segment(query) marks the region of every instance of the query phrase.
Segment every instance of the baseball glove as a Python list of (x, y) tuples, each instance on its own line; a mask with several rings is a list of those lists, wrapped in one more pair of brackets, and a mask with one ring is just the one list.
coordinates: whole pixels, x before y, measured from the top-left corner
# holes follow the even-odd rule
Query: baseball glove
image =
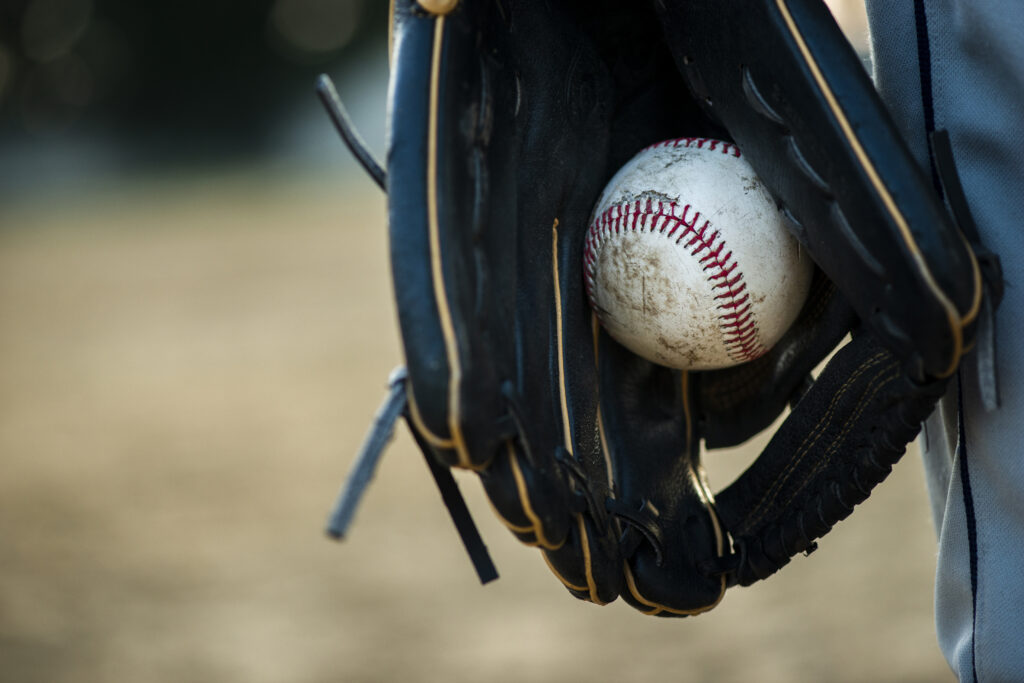
[[(824, 535), (885, 477), (935, 405), (974, 339), (986, 287), (975, 251), (914, 161), (880, 102), (862, 66), (821, 0), (657, 0), (635, 3), (589, 0), (398, 0), (394, 2), (386, 171), (363, 159), (388, 192), (391, 260), (407, 373), (395, 382), (389, 416), (382, 416), (378, 436), (402, 413), (443, 486), (447, 467), (476, 471), (497, 515), (523, 543), (538, 546), (552, 571), (573, 595), (600, 605), (621, 597), (645, 613), (668, 616), (698, 614), (716, 606), (729, 586), (765, 579)], [(714, 138), (738, 145), (788, 218), (790, 230), (816, 263), (810, 298), (782, 341), (758, 359), (725, 370), (683, 372), (652, 364), (621, 347), (602, 330), (586, 300), (583, 272), (584, 240), (596, 199), (610, 178), (637, 151), (658, 140), (683, 137), (698, 145)], [(790, 412), (757, 460), (729, 487), (714, 494), (701, 469), (701, 450), (737, 445), (770, 425), (788, 407)], [(815, 380), (810, 373), (848, 337)], [(482, 546), (469, 530), (469, 543), (479, 557)]]

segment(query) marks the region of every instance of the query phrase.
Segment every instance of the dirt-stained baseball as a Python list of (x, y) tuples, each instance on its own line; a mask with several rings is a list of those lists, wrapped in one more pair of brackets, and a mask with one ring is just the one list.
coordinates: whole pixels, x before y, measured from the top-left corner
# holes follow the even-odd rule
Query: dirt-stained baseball
[(584, 257), (585, 284), (592, 307), (611, 336), (631, 350), (655, 363), (686, 370), (707, 370), (733, 366), (763, 356), (794, 322), (807, 296), (813, 269), (812, 261), (786, 229), (780, 210), (734, 144), (704, 138), (685, 138), (660, 142), (641, 151), (614, 176), (596, 204), (587, 236)]

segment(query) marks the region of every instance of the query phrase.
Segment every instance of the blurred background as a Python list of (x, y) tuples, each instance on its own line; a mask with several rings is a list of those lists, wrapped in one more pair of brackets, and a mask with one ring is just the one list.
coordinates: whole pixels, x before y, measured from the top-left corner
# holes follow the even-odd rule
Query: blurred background
[[(341, 546), (323, 538), (322, 524), (384, 391), (388, 371), (401, 362), (388, 278), (384, 198), (350, 160), (312, 91), (316, 73), (331, 74), (370, 146), (382, 154), (386, 83), (386, 4), (380, 0), (303, 0), (136, 2), (112, 0), (0, 0), (0, 681), (247, 681), (564, 681), (591, 680), (777, 681), (952, 680), (935, 643), (931, 612), (935, 547), (918, 455), (913, 450), (872, 498), (823, 542), (819, 551), (758, 586), (732, 591), (718, 609), (696, 619), (656, 621), (619, 604), (599, 608), (572, 600), (533, 550), (523, 548), (494, 521), (473, 477), (459, 479), (503, 577), (480, 587), (418, 453), (401, 427), (347, 541)], [(726, 482), (760, 449), (757, 443), (709, 458), (712, 481)], [(865, 56), (863, 7), (835, 0), (832, 10)]]

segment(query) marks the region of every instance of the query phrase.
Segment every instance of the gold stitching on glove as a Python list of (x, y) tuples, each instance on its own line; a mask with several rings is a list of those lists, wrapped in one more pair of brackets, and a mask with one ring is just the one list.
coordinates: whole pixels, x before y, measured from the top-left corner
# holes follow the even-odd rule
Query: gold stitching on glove
[(587, 586), (576, 585), (567, 580), (554, 566), (551, 560), (546, 553), (542, 553), (544, 560), (555, 577), (569, 589), (576, 592), (589, 595), (588, 601), (600, 606), (609, 604), (599, 598), (595, 580), (593, 576), (589, 538), (582, 515), (578, 514), (576, 518), (579, 529), (581, 547), (583, 551), (584, 567), (587, 582)]
[[(696, 615), (709, 611), (718, 605), (724, 597), (727, 589), (727, 582), (725, 574), (720, 577), (720, 590), (717, 598), (711, 604), (687, 610), (672, 608), (655, 602), (642, 595), (634, 577), (628, 559), (623, 562), (623, 570), (628, 589), (637, 602), (652, 608), (651, 610), (639, 610), (644, 614), (655, 616), (663, 612), (679, 615)], [(688, 470), (694, 489), (706, 509), (714, 531), (716, 556), (720, 557), (724, 555), (726, 537), (724, 533), (714, 505), (714, 497), (704, 480), (691, 464)], [(689, 453), (693, 445), (692, 415), (689, 400), (689, 373), (683, 372), (680, 377), (683, 402), (683, 409), (686, 426), (686, 448)], [(647, 500), (647, 505), (657, 512), (652, 503)]]
[[(559, 221), (555, 217), (552, 227), (552, 254), (553, 284), (556, 312), (556, 320), (560, 405), (562, 415), (564, 443), (570, 457), (574, 457), (574, 451), (568, 405), (564, 355), (562, 302), (560, 273), (559, 269), (558, 232)], [(608, 604), (599, 598), (598, 591), (594, 577), (589, 536), (582, 514), (578, 514), (577, 518), (580, 536), (580, 541), (583, 552), (584, 568), (591, 602), (598, 605)], [(600, 423), (600, 411), (598, 411), (599, 429), (603, 429)]]
[[(524, 540), (520, 538), (520, 542), (529, 547), (540, 547), (540, 543), (536, 540), (537, 534), (537, 525), (533, 521), (526, 525), (519, 525), (512, 522), (499, 510), (489, 495), (485, 497), (495, 517), (514, 534), (530, 534), (534, 536), (534, 540), (530, 541)], [(509, 443), (505, 445), (509, 449), (510, 468), (513, 467), (511, 461), (514, 451), (514, 447)], [(519, 493), (520, 501), (522, 496), (517, 482), (517, 493)]]
[(782, 503), (782, 508), (788, 508), (792, 501), (807, 484), (830, 463), (834, 455), (856, 422), (873, 399), (881, 390), (899, 377), (898, 365), (895, 361), (887, 368), (892, 368), (891, 372), (884, 376), (880, 374), (869, 384), (870, 393), (862, 397), (855, 412), (846, 422), (844, 428), (832, 442), (826, 450), (824, 456), (815, 465), (810, 472), (791, 493), (789, 497)]
[(428, 125), (427, 194), (428, 232), (432, 278), (435, 302), (438, 308), (438, 318), (441, 326), (449, 369), (448, 396), (448, 424), (459, 467), (472, 468), (471, 462), (460, 427), (460, 390), (462, 375), (458, 345), (444, 281), (437, 199), (437, 150), (440, 70), (441, 50), (444, 36), (445, 22), (443, 17), (437, 17), (435, 24), (430, 71)]
[(520, 500), (524, 513), (533, 524), (533, 530), (539, 546), (555, 551), (564, 545), (564, 540), (560, 543), (554, 543), (547, 538), (541, 521), (532, 508), (524, 476), (518, 462), (518, 457), (510, 441), (508, 444), (510, 464), (519, 495)]
[[(615, 499), (617, 495), (615, 484), (617, 474), (615, 470), (614, 463), (610, 453), (601, 409), (600, 388), (600, 382), (598, 378), (597, 385), (597, 424), (601, 450), (605, 465), (609, 497)], [(599, 344), (600, 324), (596, 314), (591, 312), (592, 340), (595, 364), (595, 368), (599, 379), (600, 375), (599, 356)], [(621, 528), (618, 527), (617, 519), (614, 518), (617, 530), (621, 533)]]
[(554, 566), (547, 554), (542, 552), (542, 556), (549, 569), (559, 581), (569, 589), (581, 593), (588, 593), (588, 587), (574, 584), (567, 580)]
[(424, 10), (433, 15), (442, 16), (451, 12), (457, 7), (459, 0), (415, 0)]
[(584, 568), (591, 602), (598, 605), (603, 605), (608, 604), (598, 597), (598, 592), (595, 580), (593, 574), (593, 569), (591, 551), (589, 541), (589, 535), (587, 532), (583, 515), (579, 514), (577, 517), (580, 535), (580, 541), (584, 557)]
[(740, 529), (734, 530), (742, 534), (762, 520), (768, 509), (775, 500), (791, 473), (803, 460), (824, 434), (828, 426), (832, 421), (837, 405), (860, 376), (879, 365), (886, 357), (885, 352), (879, 352), (864, 361), (853, 374), (849, 376), (833, 396), (827, 409), (815, 425), (808, 433), (783, 471), (776, 476), (772, 484), (753, 508)]
[[(485, 496), (491, 508), (492, 512), (499, 521), (514, 534), (535, 534), (534, 526), (530, 525), (524, 526), (517, 525), (508, 520), (495, 505), (489, 496)], [(519, 539), (521, 543), (529, 547), (537, 547), (540, 545), (535, 541), (527, 541)]]
[(776, 4), (814, 79), (862, 167), (898, 228), (904, 243), (918, 268), (918, 272), (934, 295), (936, 301), (945, 309), (954, 341), (954, 353), (949, 366), (940, 376), (948, 376), (955, 371), (963, 352), (963, 328), (972, 322), (980, 310), (982, 292), (980, 268), (969, 245), (961, 232), (957, 232), (970, 254), (974, 285), (974, 297), (970, 308), (962, 315), (938, 284), (910, 230), (909, 224), (888, 189), (884, 184), (878, 171), (868, 156), (810, 50), (788, 8), (786, 0), (776, 0)]
[(444, 438), (436, 435), (425, 425), (415, 400), (415, 395), (410, 380), (406, 390), (411, 417), (416, 430), (424, 440), (435, 447), (450, 450), (454, 449), (454, 442), (449, 438)]
[(552, 261), (556, 322), (556, 336), (558, 359), (558, 369), (560, 404), (563, 428), (563, 436), (565, 447), (570, 456), (574, 455), (573, 441), (567, 403), (567, 396), (564, 361), (561, 285), (559, 274), (558, 257), (558, 230), (559, 220), (555, 218), (552, 227)]
[(716, 543), (716, 552), (718, 557), (723, 557), (725, 549), (725, 536), (715, 506), (714, 497), (707, 485), (702, 476), (691, 467), (689, 470), (695, 489), (708, 511), (715, 535)]
[[(692, 464), (689, 471), (695, 489), (708, 512), (714, 531), (716, 539), (716, 552), (718, 557), (722, 557), (725, 553), (725, 549), (727, 533), (723, 529), (716, 507), (714, 495), (708, 484), (703, 466), (698, 464), (699, 470), (695, 470)], [(693, 421), (689, 399), (689, 372), (683, 372), (681, 377), (684, 415), (686, 422), (686, 447), (688, 452), (694, 449), (692, 425)], [(731, 547), (731, 538), (728, 543)]]
[(624, 561), (624, 572), (627, 586), (630, 592), (637, 601), (653, 609), (649, 611), (640, 610), (645, 614), (655, 616), (663, 612), (679, 615), (688, 616), (696, 615), (709, 611), (718, 605), (724, 597), (727, 589), (726, 579), (724, 575), (720, 579), (721, 585), (718, 597), (711, 604), (691, 609), (677, 609), (656, 603), (646, 598), (640, 593), (628, 561)]
[(394, 58), (395, 18), (395, 0), (389, 0), (388, 25), (388, 30), (387, 34), (388, 42), (388, 48), (387, 52), (388, 58), (388, 70), (390, 74)]

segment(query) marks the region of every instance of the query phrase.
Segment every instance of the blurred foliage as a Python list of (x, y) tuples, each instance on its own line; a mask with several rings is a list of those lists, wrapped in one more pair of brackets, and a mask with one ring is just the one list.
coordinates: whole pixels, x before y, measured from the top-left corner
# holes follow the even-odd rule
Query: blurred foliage
[(315, 75), (354, 59), (386, 40), (388, 6), (381, 0), (256, 0), (244, 3), (221, 0), (179, 0), (175, 2), (139, 2), (135, 0), (0, 0), (0, 140), (50, 138), (69, 133), (98, 134), (119, 139), (140, 159), (205, 159), (259, 152), (268, 144), (275, 124), (300, 96), (312, 98)]

